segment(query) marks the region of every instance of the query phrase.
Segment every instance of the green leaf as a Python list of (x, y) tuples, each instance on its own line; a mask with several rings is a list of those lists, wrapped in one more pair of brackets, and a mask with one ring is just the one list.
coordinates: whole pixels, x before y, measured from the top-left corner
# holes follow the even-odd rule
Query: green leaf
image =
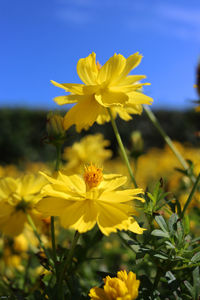
[(156, 254), (153, 256), (161, 259), (166, 260), (168, 259), (168, 257), (161, 254)]
[(157, 230), (153, 230), (151, 233), (151, 235), (157, 236), (161, 237), (168, 238), (170, 237), (168, 232), (166, 232), (161, 230), (155, 229)]
[(175, 231), (175, 225), (178, 219), (179, 219), (177, 214), (175, 213), (173, 214), (172, 214), (168, 221), (168, 225), (170, 233), (172, 234), (170, 235), (174, 235)]
[(183, 221), (185, 234), (189, 234), (190, 232), (190, 223), (189, 216), (187, 215), (185, 215)]
[(179, 243), (182, 243), (183, 242), (184, 234), (184, 230), (182, 222), (179, 220), (177, 222), (177, 229), (176, 233)]
[(163, 231), (168, 232), (168, 228), (166, 223), (163, 217), (161, 216), (156, 216), (155, 219), (158, 224)]
[(191, 296), (193, 296), (193, 287), (188, 281), (184, 281), (184, 283), (189, 292), (190, 292)]
[(166, 244), (168, 249), (175, 249), (175, 247), (171, 242), (167, 241), (165, 241)]
[(195, 263), (199, 261), (200, 259), (200, 252), (196, 252), (198, 253), (195, 253), (193, 257), (191, 258), (191, 262)]
[(193, 272), (193, 288), (195, 300), (198, 300), (200, 295), (200, 282), (199, 271), (199, 267), (196, 267)]

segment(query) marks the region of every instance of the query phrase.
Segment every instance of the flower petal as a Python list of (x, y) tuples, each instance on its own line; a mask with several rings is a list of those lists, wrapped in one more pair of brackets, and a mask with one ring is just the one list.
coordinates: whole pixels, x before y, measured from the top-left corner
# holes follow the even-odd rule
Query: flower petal
[(84, 85), (83, 84), (67, 83), (61, 83), (61, 84), (56, 82), (52, 80), (51, 79), (51, 83), (56, 86), (61, 88), (68, 92), (70, 92), (74, 94), (83, 95), (83, 89)]
[(116, 232), (118, 230), (116, 229), (123, 230), (127, 230), (129, 225), (127, 221), (129, 217), (129, 214), (124, 212), (122, 208), (123, 206), (122, 204), (118, 205), (112, 203), (111, 205), (106, 203), (101, 202), (99, 203), (98, 201), (98, 205), (99, 215), (97, 218), (97, 222), (99, 227), (103, 234), (108, 235), (112, 232)]
[(66, 130), (74, 124), (76, 125), (76, 128), (79, 133), (82, 129), (86, 129), (89, 127), (93, 125), (93, 124), (96, 120), (98, 115), (101, 110), (101, 106), (95, 101), (94, 97), (89, 97), (89, 96), (71, 108), (64, 118), (64, 127)]
[(98, 69), (96, 63), (96, 55), (93, 51), (88, 57), (80, 59), (77, 64), (77, 72), (81, 80), (87, 85), (91, 85), (96, 84), (96, 81), (98, 73)]
[(58, 179), (58, 180), (61, 179), (65, 184), (68, 187), (73, 191), (75, 191), (79, 193), (85, 193), (86, 191), (86, 186), (84, 181), (80, 176), (76, 175), (72, 175), (68, 176), (63, 173), (59, 172)]
[(5, 234), (10, 236), (14, 236), (19, 235), (22, 231), (24, 227), (24, 223), (26, 222), (26, 217), (25, 213), (21, 211), (15, 211), (17, 212), (12, 211), (14, 212), (8, 216), (2, 217), (0, 219), (0, 230)]
[(147, 229), (145, 229), (140, 227), (138, 223), (133, 218), (129, 218), (130, 224), (128, 227), (128, 230), (138, 234), (143, 234), (143, 231)]
[(104, 201), (110, 203), (121, 203), (130, 201), (134, 199), (138, 199), (142, 201), (144, 200), (140, 197), (136, 197), (136, 195), (143, 193), (143, 190), (141, 189), (125, 189), (127, 190), (117, 191), (112, 191), (108, 192), (107, 190), (105, 191), (100, 195), (98, 200)]
[(0, 181), (0, 199), (8, 198), (8, 196), (12, 193), (16, 192), (17, 186), (17, 182), (14, 178), (8, 177), (4, 178), (1, 178)]
[(97, 211), (96, 206), (94, 201), (88, 200), (84, 200), (86, 201), (78, 202), (74, 203), (65, 210), (64, 210), (62, 215), (61, 216), (61, 225), (65, 228), (72, 228), (79, 231), (81, 233), (85, 232), (93, 228), (96, 223), (97, 219)]
[(124, 69), (122, 73), (121, 72), (121, 76), (123, 76), (123, 77), (128, 75), (132, 69), (136, 68), (140, 63), (143, 56), (138, 53), (140, 52), (138, 52), (134, 54), (129, 56), (126, 60), (126, 64)]
[(55, 197), (48, 197), (44, 198), (36, 204), (36, 209), (40, 212), (45, 216), (60, 216), (66, 208), (70, 206), (73, 202), (66, 199)]
[(110, 300), (110, 297), (106, 295), (105, 291), (101, 288), (97, 287), (93, 287), (95, 288), (90, 289), (90, 293), (89, 294), (90, 300)]
[(126, 60), (124, 56), (120, 54), (117, 55), (115, 52), (114, 56), (113, 56), (100, 68), (98, 78), (97, 80), (100, 84), (105, 82), (110, 84), (110, 83), (114, 82), (118, 79), (126, 64)]
[(118, 86), (124, 85), (128, 85), (133, 84), (140, 81), (141, 80), (146, 78), (146, 76), (144, 75), (130, 75), (126, 77), (124, 77), (118, 82), (117, 83)]
[[(127, 180), (127, 177), (125, 176), (119, 176), (115, 178), (106, 180), (106, 176), (104, 174), (104, 179), (100, 184), (98, 187), (100, 189), (106, 190), (107, 192), (112, 191), (123, 185)], [(113, 176), (115, 175), (113, 174), (112, 174)]]
[(129, 99), (127, 95), (123, 92), (118, 91), (114, 91), (110, 89), (107, 89), (101, 93), (100, 92), (95, 94), (95, 98), (98, 102), (101, 105), (105, 107), (109, 107), (114, 105), (121, 106), (125, 104), (128, 100)]
[(152, 104), (153, 100), (152, 98), (142, 93), (138, 92), (133, 92), (129, 94), (128, 93), (129, 99), (127, 103), (129, 106), (137, 104), (150, 104), (148, 105)]
[(65, 96), (60, 96), (56, 97), (53, 99), (58, 105), (62, 105), (66, 104), (75, 103), (81, 100), (81, 96), (75, 95), (67, 95)]

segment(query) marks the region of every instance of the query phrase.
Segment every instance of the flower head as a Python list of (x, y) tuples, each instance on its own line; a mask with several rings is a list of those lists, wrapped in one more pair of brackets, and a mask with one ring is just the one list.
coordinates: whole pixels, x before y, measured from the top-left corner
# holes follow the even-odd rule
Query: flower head
[(85, 172), (83, 178), (77, 175), (66, 176), (63, 172), (58, 172), (57, 178), (50, 177), (43, 173), (43, 174), (50, 183), (43, 188), (44, 197), (36, 206), (38, 210), (47, 216), (60, 216), (61, 220), (61, 225), (66, 228), (72, 228), (82, 233), (91, 229), (95, 226), (96, 222), (103, 234), (108, 235), (112, 232), (116, 232), (118, 230), (130, 230), (136, 233), (140, 234), (144, 231), (142, 230), (132, 216), (136, 213), (132, 201), (134, 199), (143, 200), (137, 195), (143, 193), (142, 189), (129, 189), (119, 190), (117, 189), (127, 181), (126, 177), (119, 175), (103, 175), (101, 169), (91, 165), (85, 169)]
[(72, 173), (82, 173), (83, 167), (85, 165), (92, 163), (100, 166), (103, 165), (104, 161), (109, 159), (112, 155), (112, 151), (104, 148), (110, 145), (110, 141), (104, 139), (102, 134), (98, 133), (93, 135), (88, 135), (82, 138), (79, 142), (75, 142), (71, 147), (66, 147), (64, 150), (63, 158), (67, 161), (67, 165), (65, 167), (67, 174)]
[(115, 118), (118, 113), (122, 119), (127, 120), (131, 119), (130, 114), (141, 114), (142, 110), (142, 104), (151, 104), (152, 100), (153, 99), (141, 93), (141, 89), (143, 85), (147, 85), (149, 83), (139, 83), (140, 80), (147, 77), (143, 75), (128, 75), (132, 69), (134, 69), (140, 62), (143, 56), (138, 53), (133, 54), (126, 59), (122, 54), (115, 54), (101, 67), (99, 63), (96, 63), (96, 55), (93, 51), (88, 57), (79, 60), (77, 66), (77, 72), (83, 84), (66, 83), (62, 84), (52, 81), (55, 86), (62, 88), (67, 92), (71, 92), (69, 95), (56, 97), (54, 100), (60, 105), (71, 103), (78, 103), (65, 115), (64, 122), (64, 126), (66, 130), (75, 123), (78, 132), (83, 129), (88, 129), (95, 121), (100, 124), (110, 121), (110, 118), (107, 112), (106, 108), (110, 107)]
[(34, 208), (35, 203), (41, 198), (40, 193), (41, 189), (46, 183), (45, 179), (41, 176), (37, 177), (31, 174), (28, 174), (20, 178), (16, 179), (9, 177), (0, 180), (0, 230), (7, 235), (12, 236), (17, 235), (21, 233), (27, 220), (27, 212), (36, 220), (39, 214)]
[(101, 288), (95, 287), (91, 289), (89, 295), (91, 300), (133, 300), (137, 298), (138, 296), (138, 291), (140, 283), (140, 281), (136, 279), (136, 274), (130, 271), (127, 275), (127, 271), (120, 271), (117, 273), (117, 277), (112, 278), (108, 275), (104, 280), (104, 284), (103, 288)]

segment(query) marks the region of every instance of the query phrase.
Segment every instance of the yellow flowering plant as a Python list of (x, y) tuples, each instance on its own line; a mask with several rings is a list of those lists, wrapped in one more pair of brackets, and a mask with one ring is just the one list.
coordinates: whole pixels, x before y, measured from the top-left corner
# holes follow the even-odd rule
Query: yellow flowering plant
[(107, 235), (118, 230), (130, 230), (135, 233), (142, 234), (143, 230), (133, 218), (132, 215), (137, 214), (132, 202), (131, 201), (135, 199), (142, 201), (144, 200), (138, 195), (143, 193), (143, 189), (131, 189), (119, 190), (119, 188), (126, 182), (127, 178), (123, 176), (114, 174), (103, 175), (102, 170), (92, 165), (85, 168), (83, 179), (77, 175), (66, 176), (63, 172), (59, 172), (57, 178), (51, 177), (42, 173), (49, 182), (50, 183), (43, 188), (43, 194), (44, 198), (38, 202), (37, 207), (38, 211), (47, 216), (59, 216), (61, 220), (61, 225), (66, 228), (72, 228), (82, 233), (92, 229), (96, 223), (103, 234)]
[(136, 276), (137, 275), (130, 271), (127, 275), (127, 273), (124, 269), (124, 271), (118, 271), (117, 273), (117, 277), (113, 277), (107, 276), (104, 280), (104, 284), (103, 288), (95, 287), (91, 289), (89, 295), (91, 300), (133, 300), (137, 299), (138, 295), (138, 291), (140, 283), (140, 281), (136, 280)]
[(68, 147), (64, 148), (63, 155), (63, 159), (67, 161), (66, 165), (63, 167), (64, 171), (68, 174), (72, 174), (77, 173), (81, 174), (83, 171), (83, 166), (92, 163), (99, 166), (105, 165), (106, 160), (107, 162), (112, 155), (112, 151), (106, 147), (110, 146), (110, 141), (105, 139), (104, 138), (102, 134), (98, 133), (97, 134), (91, 135), (87, 135), (80, 140), (79, 142), (75, 142), (71, 147)]
[(130, 71), (140, 64), (142, 57), (143, 56), (138, 53), (131, 55), (126, 59), (122, 54), (114, 54), (102, 67), (96, 60), (96, 55), (93, 51), (88, 57), (79, 60), (77, 66), (77, 73), (84, 84), (66, 83), (59, 83), (52, 81), (54, 85), (61, 88), (70, 93), (69, 95), (56, 97), (55, 102), (60, 105), (74, 103), (78, 103), (74, 106), (73, 106), (65, 116), (64, 121), (64, 126), (66, 130), (75, 123), (77, 131), (81, 131), (83, 129), (88, 129), (95, 121), (100, 124), (110, 121), (110, 117), (106, 108), (111, 108), (114, 118), (118, 115), (123, 119), (127, 121), (131, 119), (131, 114), (141, 114), (142, 110), (142, 104), (151, 104), (152, 99), (141, 92), (141, 87), (150, 83), (140, 83), (139, 81), (147, 77), (144, 75), (129, 75)]
[[(191, 209), (196, 210), (196, 214), (199, 218), (199, 196), (200, 192), (199, 155), (197, 150), (182, 147), (178, 144), (171, 141), (149, 108), (145, 110), (149, 118), (159, 131), (169, 147), (162, 150), (154, 149), (145, 154), (145, 142), (137, 130), (132, 136), (132, 149), (125, 149), (115, 121), (117, 116), (128, 122), (132, 114), (141, 114), (144, 104), (151, 104), (153, 99), (143, 94), (142, 87), (149, 84), (140, 82), (145, 75), (130, 75), (131, 71), (140, 64), (142, 57), (138, 52), (126, 58), (120, 54), (115, 54), (102, 66), (97, 62), (95, 53), (91, 53), (88, 57), (78, 60), (77, 71), (83, 84), (51, 82), (69, 93), (64, 96), (56, 97), (55, 101), (60, 105), (71, 103), (75, 104), (67, 113), (64, 118), (57, 113), (50, 113), (47, 118), (47, 141), (56, 148), (55, 167), (51, 168), (39, 163), (26, 164), (27, 168), (37, 174), (23, 174), (22, 169), (1, 167), (0, 192), (0, 298), (39, 300), (45, 299), (60, 300), (125, 300), (200, 299), (200, 262), (199, 237), (194, 236), (195, 221), (190, 223)], [(91, 126), (96, 122), (101, 124), (110, 121), (119, 147), (119, 156), (111, 159), (110, 141), (104, 139), (102, 134), (89, 135), (82, 138), (71, 146), (64, 148), (65, 139), (71, 135), (64, 132), (74, 124), (78, 132)], [(65, 165), (61, 163), (61, 158), (67, 161)], [(179, 175), (173, 170), (176, 166), (184, 168), (175, 168)], [(187, 157), (194, 161), (186, 161)], [(104, 278), (102, 283), (98, 278)]]
[(28, 174), (16, 179), (10, 177), (2, 178), (0, 181), (0, 228), (1, 232), (5, 234), (10, 236), (14, 236), (18, 235), (23, 231), (24, 227), (28, 222), (27, 217), (28, 214), (32, 216), (32, 217), (36, 222), (40, 220), (41, 216), (35, 208), (35, 204), (41, 199), (41, 191), (42, 187), (46, 184), (45, 178), (40, 175), (36, 176), (32, 174)]

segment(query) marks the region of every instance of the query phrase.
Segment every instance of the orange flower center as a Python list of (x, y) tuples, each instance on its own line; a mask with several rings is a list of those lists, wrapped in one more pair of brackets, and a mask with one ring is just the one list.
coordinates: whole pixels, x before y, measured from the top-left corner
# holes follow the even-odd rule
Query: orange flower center
[(93, 165), (89, 165), (91, 166), (85, 167), (84, 180), (88, 188), (90, 189), (99, 185), (103, 178), (102, 168), (97, 168), (97, 167)]

